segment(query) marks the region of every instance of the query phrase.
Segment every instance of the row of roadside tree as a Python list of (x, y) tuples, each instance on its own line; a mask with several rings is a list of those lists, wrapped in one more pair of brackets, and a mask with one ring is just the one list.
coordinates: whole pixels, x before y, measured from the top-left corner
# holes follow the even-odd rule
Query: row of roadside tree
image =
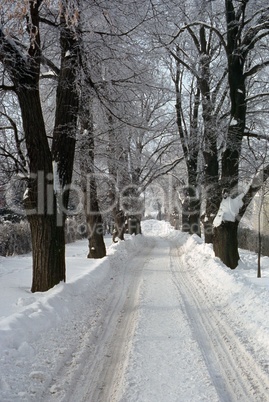
[[(264, 0), (224, 1), (154, 1), (30, 0), (13, 3), (7, 0), (0, 0), (1, 25), (0, 29), (1, 95), (0, 125), (2, 136), (0, 146), (1, 168), (1, 188), (5, 189), (10, 207), (24, 210), (30, 223), (33, 254), (33, 274), (32, 291), (45, 291), (65, 279), (65, 224), (67, 216), (83, 212), (87, 223), (89, 239), (89, 258), (102, 258), (106, 253), (103, 237), (103, 218), (112, 217), (119, 238), (123, 238), (127, 216), (130, 230), (140, 234), (140, 222), (144, 212), (144, 196), (157, 182), (169, 199), (170, 214), (178, 204), (183, 210), (184, 230), (199, 234), (202, 226), (206, 242), (213, 242), (215, 253), (231, 268), (236, 268), (238, 261), (237, 227), (254, 196), (263, 186), (269, 174), (267, 160), (269, 33), (269, 6)], [(233, 218), (223, 219), (219, 225), (213, 225), (223, 198), (225, 188), (232, 206), (239, 195), (241, 203)], [(24, 195), (14, 201), (13, 193)]]

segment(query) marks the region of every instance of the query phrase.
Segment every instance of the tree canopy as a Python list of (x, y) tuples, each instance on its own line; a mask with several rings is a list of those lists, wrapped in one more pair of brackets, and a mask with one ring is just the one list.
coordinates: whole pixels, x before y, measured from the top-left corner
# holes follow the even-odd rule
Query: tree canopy
[[(237, 241), (231, 246), (224, 233), (236, 240), (237, 227), (249, 204), (268, 176), (268, 129), (269, 7), (265, 0), (224, 1), (149, 1), (39, 0), (27, 0), (13, 3), (6, 0), (0, 0), (0, 72), (1, 76), (0, 143), (1, 172), (0, 182), (3, 189), (16, 177), (20, 179), (18, 188), (26, 190), (22, 201), (31, 227), (33, 251), (33, 278), (32, 291), (46, 290), (65, 278), (64, 242), (66, 217), (70, 212), (70, 192), (79, 183), (78, 197), (83, 198), (84, 212), (88, 218), (90, 257), (96, 258), (105, 255), (104, 245), (95, 236), (102, 237), (103, 220), (108, 210), (122, 239), (124, 222), (120, 213), (139, 222), (144, 214), (143, 196), (150, 185), (166, 186), (171, 177), (172, 188), (163, 192), (173, 201), (157, 203), (159, 212), (162, 207), (169, 216), (178, 205), (183, 209), (185, 229), (191, 233), (205, 234), (205, 241), (214, 243), (215, 253), (232, 269), (238, 264)], [(214, 226), (213, 222), (221, 204), (224, 187), (228, 189), (232, 197), (236, 197), (244, 190), (243, 202), (235, 222)], [(101, 246), (102, 253), (90, 252)], [(86, 211), (94, 212), (95, 220)], [(89, 187), (85, 184), (91, 176)]]

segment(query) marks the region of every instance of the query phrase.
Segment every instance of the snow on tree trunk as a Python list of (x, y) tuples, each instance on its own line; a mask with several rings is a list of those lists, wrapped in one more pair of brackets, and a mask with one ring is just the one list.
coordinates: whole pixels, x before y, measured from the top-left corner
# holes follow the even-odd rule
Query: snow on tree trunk
[(217, 215), (213, 222), (214, 227), (213, 238), (213, 248), (216, 256), (220, 258), (226, 266), (232, 269), (236, 268), (238, 264), (239, 259), (238, 246), (237, 231), (239, 222), (237, 219), (240, 209), (243, 205), (243, 200), (244, 194), (240, 194), (237, 198), (231, 198), (228, 193), (224, 192), (224, 197), (221, 202)]

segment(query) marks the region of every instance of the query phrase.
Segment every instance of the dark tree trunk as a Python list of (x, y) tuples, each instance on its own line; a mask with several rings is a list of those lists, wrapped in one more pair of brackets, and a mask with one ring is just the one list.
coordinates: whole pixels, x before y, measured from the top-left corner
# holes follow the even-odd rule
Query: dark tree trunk
[(129, 234), (133, 234), (137, 235), (142, 233), (141, 226), (141, 222), (143, 215), (144, 210), (144, 206), (143, 202), (140, 197), (140, 193), (138, 189), (139, 187), (139, 175), (138, 171), (134, 174), (132, 178), (133, 184), (126, 188), (122, 195), (123, 196), (122, 203), (123, 209), (126, 213), (127, 219), (127, 229)]
[[(77, 115), (77, 98), (76, 83), (78, 44), (73, 21), (66, 22), (67, 14), (63, 6), (60, 25), (61, 65), (57, 91), (55, 125), (52, 153), (47, 138), (40, 98), (39, 87), (41, 57), (40, 22), (39, 11), (42, 1), (29, 1), (29, 9), (27, 31), (29, 38), (28, 55), (23, 57), (16, 44), (6, 39), (2, 29), (0, 29), (0, 59), (9, 74), (19, 101), (25, 137), (30, 170), (30, 177), (28, 181), (28, 194), (25, 200), (26, 213), (28, 214), (31, 229), (33, 254), (33, 274), (32, 291), (46, 291), (61, 281), (65, 281), (65, 214), (68, 204), (69, 191), (62, 191), (65, 185), (70, 185), (73, 167), (73, 159), (75, 143), (75, 130)], [(60, 185), (58, 203), (56, 208), (56, 198), (53, 186), (53, 176), (52, 159), (57, 162)], [(67, 51), (71, 53), (69, 57), (65, 56)], [(62, 207), (62, 211), (58, 210)]]
[(201, 75), (198, 80), (202, 98), (202, 110), (204, 126), (204, 149), (203, 153), (205, 165), (204, 174), (204, 183), (206, 190), (206, 207), (204, 219), (203, 219), (205, 243), (213, 243), (213, 221), (218, 209), (220, 199), (216, 197), (219, 194), (216, 194), (218, 186), (219, 173), (218, 158), (216, 120), (212, 98), (213, 98), (212, 93), (210, 79), (211, 76), (210, 67), (212, 57), (210, 39), (208, 41), (205, 30), (205, 27), (200, 27), (200, 50), (201, 54), (200, 61)]
[(128, 219), (127, 227), (128, 229), (128, 233), (132, 235), (133, 234), (137, 235), (142, 233), (141, 226), (141, 218), (137, 216), (130, 216)]
[(123, 211), (118, 208), (120, 207), (116, 207), (114, 208), (113, 209), (114, 226), (113, 233), (113, 242), (117, 242), (116, 239), (117, 238), (120, 240), (124, 240), (125, 226), (125, 217)]
[[(244, 73), (245, 63), (248, 53), (247, 46), (242, 46), (245, 21), (245, 9), (248, 2), (242, 2), (242, 7), (236, 12), (232, 0), (226, 0), (225, 4), (226, 10), (227, 38), (227, 47), (228, 77), (231, 106), (231, 118), (228, 130), (226, 142), (226, 148), (222, 155), (221, 166), (221, 184), (222, 188), (227, 188), (236, 193), (239, 179), (239, 162), (241, 151), (242, 141), (245, 129), (247, 104), (246, 97), (246, 76)], [(220, 227), (214, 229), (213, 245), (216, 255), (229, 267), (233, 269), (238, 265), (239, 256), (238, 251), (237, 231), (238, 221), (234, 222), (228, 222), (222, 223)]]
[(238, 221), (235, 222), (224, 222), (219, 226), (214, 228), (214, 235), (213, 248), (216, 256), (219, 257), (226, 266), (234, 270), (237, 267), (239, 259), (238, 246), (237, 232), (238, 228)]
[(84, 193), (85, 211), (88, 232), (89, 250), (87, 257), (97, 259), (102, 258), (106, 256), (106, 249), (104, 241), (104, 228), (102, 216), (100, 212), (98, 200), (97, 195), (97, 185), (96, 180), (94, 174), (90, 174), (89, 185)]
[(213, 243), (213, 219), (208, 218), (208, 220), (204, 221), (203, 220), (204, 235), (204, 239), (205, 243), (210, 244), (208, 243)]
[(205, 243), (213, 243), (213, 221), (217, 213), (220, 204), (221, 198), (221, 191), (218, 182), (219, 179), (218, 174), (218, 153), (216, 143), (213, 137), (212, 128), (209, 130), (211, 131), (204, 135), (209, 138), (209, 149), (206, 151), (204, 151), (205, 167), (205, 177), (206, 199), (205, 214), (202, 220), (203, 223)]
[(199, 236), (201, 236), (200, 217), (200, 212), (201, 204), (199, 199), (195, 195), (191, 201), (190, 200), (189, 223), (189, 233), (192, 234), (196, 234)]
[(25, 201), (26, 212), (30, 224), (32, 241), (33, 269), (31, 292), (46, 291), (65, 279), (65, 247), (64, 224), (64, 218), (59, 219), (55, 198), (52, 182), (52, 166), (51, 155), (47, 141), (46, 134), (38, 91), (34, 90), (32, 91), (28, 90), (18, 91), (18, 97), (20, 104), (30, 164), (31, 177), (28, 182), (28, 196)]
[(86, 219), (88, 232), (89, 250), (87, 257), (98, 259), (106, 256), (106, 249), (104, 241), (104, 228), (103, 221), (99, 206), (97, 190), (97, 185), (95, 171), (95, 146), (92, 110), (92, 100), (85, 85), (81, 94), (80, 109), (81, 138), (80, 141), (80, 162), (82, 179), (81, 180), (81, 186), (84, 193), (84, 208)]
[(86, 216), (87, 223), (88, 227), (89, 237), (88, 236), (89, 242), (89, 249), (88, 258), (101, 258), (105, 257), (106, 253), (106, 247), (104, 241), (104, 227), (102, 217), (99, 211), (98, 203), (95, 197), (96, 193), (91, 186), (91, 192), (90, 197), (91, 199), (90, 204), (92, 212)]
[[(199, 197), (197, 199), (196, 189), (193, 185), (185, 189), (185, 198), (182, 204), (182, 231), (192, 234), (196, 234), (201, 237), (200, 216), (200, 209), (201, 205)], [(189, 173), (189, 177), (193, 177), (190, 175)]]
[(46, 291), (62, 281), (65, 281), (65, 234), (64, 227), (55, 225), (55, 216), (47, 216), (37, 215), (29, 219), (33, 242), (32, 245), (33, 265), (34, 267), (31, 292), (35, 292), (37, 291), (41, 292)]
[(89, 237), (88, 235), (89, 245), (89, 249), (88, 258), (93, 258), (97, 259), (106, 256), (106, 249), (103, 234), (104, 230), (102, 217), (99, 209), (99, 205), (97, 195), (97, 187), (96, 180), (94, 174), (91, 174), (90, 180), (90, 188), (90, 192), (86, 194), (85, 200), (86, 204), (85, 208), (86, 214), (86, 218), (88, 229)]
[[(208, 184), (206, 191), (206, 205), (205, 214), (202, 219), (204, 231), (204, 235), (205, 243), (213, 243), (214, 238), (213, 235), (213, 229), (214, 231), (213, 222), (218, 210), (221, 200), (221, 193), (220, 188), (216, 180), (216, 176), (212, 176), (211, 185)], [(209, 175), (205, 179), (210, 183)]]
[(114, 180), (110, 184), (109, 196), (114, 224), (113, 235), (113, 241), (116, 242), (116, 239), (124, 240), (124, 236), (126, 231), (126, 227), (125, 222), (126, 218), (125, 213), (122, 209), (120, 197), (120, 192), (130, 181), (128, 165), (128, 153), (121, 140), (120, 133), (116, 128), (118, 124), (117, 124), (113, 115), (109, 112), (107, 115), (109, 126), (108, 134), (109, 142), (109, 151), (108, 166), (110, 178)]

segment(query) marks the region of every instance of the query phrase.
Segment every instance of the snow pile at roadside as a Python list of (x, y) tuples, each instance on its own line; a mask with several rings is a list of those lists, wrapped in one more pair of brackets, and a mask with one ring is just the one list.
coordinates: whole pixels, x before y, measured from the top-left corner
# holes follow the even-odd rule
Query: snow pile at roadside
[[(86, 258), (88, 250), (87, 240), (81, 240), (67, 245), (66, 255), (67, 273), (66, 283), (61, 283), (46, 292), (30, 293), (31, 279), (31, 255), (9, 257), (0, 259), (0, 372), (4, 375), (0, 376), (0, 402), (24, 402), (42, 400), (42, 391), (48, 388), (53, 381), (53, 373), (57, 372), (60, 364), (66, 364), (67, 370), (71, 361), (75, 361), (80, 358), (69, 354), (83, 341), (83, 337), (98, 323), (98, 316), (101, 312), (108, 294), (114, 291), (122, 279), (122, 274), (128, 263), (142, 248), (147, 246), (149, 239), (139, 236), (126, 236), (126, 240), (113, 245), (110, 237), (106, 239), (107, 251), (108, 256), (101, 260), (90, 260)], [(52, 387), (49, 392), (53, 395), (57, 390)]]
[[(240, 261), (238, 266), (235, 270), (231, 270), (224, 265), (214, 254), (212, 245), (204, 244), (202, 240), (197, 236), (193, 235), (187, 241), (181, 249), (181, 262), (188, 265), (190, 273), (195, 281), (199, 284), (205, 294), (213, 300), (215, 305), (220, 312), (224, 311), (229, 314), (229, 321), (233, 323), (233, 327), (241, 341), (248, 344), (252, 348), (251, 352), (257, 355), (260, 361), (264, 363), (264, 367), (269, 367), (269, 258), (264, 256), (262, 259), (262, 278), (257, 278), (257, 254), (240, 249)], [(268, 352), (265, 356), (264, 352), (266, 349)]]
[[(98, 298), (99, 290), (110, 280), (112, 267), (120, 272), (125, 262), (145, 244), (145, 240), (140, 236), (136, 236), (131, 239), (111, 245), (111, 240), (106, 240), (110, 245), (108, 249), (108, 256), (101, 260), (90, 260), (86, 258), (87, 252), (87, 241), (83, 240), (67, 246), (67, 278), (66, 283), (61, 283), (46, 292), (30, 293), (31, 275), (31, 256), (18, 256), (0, 259), (0, 287), (1, 291), (0, 302), (0, 340), (1, 350), (8, 348), (19, 350), (21, 345), (25, 342), (31, 342), (32, 338), (58, 324), (72, 314), (77, 314), (78, 307), (76, 304), (84, 304), (86, 300)], [(17, 286), (16, 292), (13, 289)], [(4, 267), (8, 264), (8, 269)]]

